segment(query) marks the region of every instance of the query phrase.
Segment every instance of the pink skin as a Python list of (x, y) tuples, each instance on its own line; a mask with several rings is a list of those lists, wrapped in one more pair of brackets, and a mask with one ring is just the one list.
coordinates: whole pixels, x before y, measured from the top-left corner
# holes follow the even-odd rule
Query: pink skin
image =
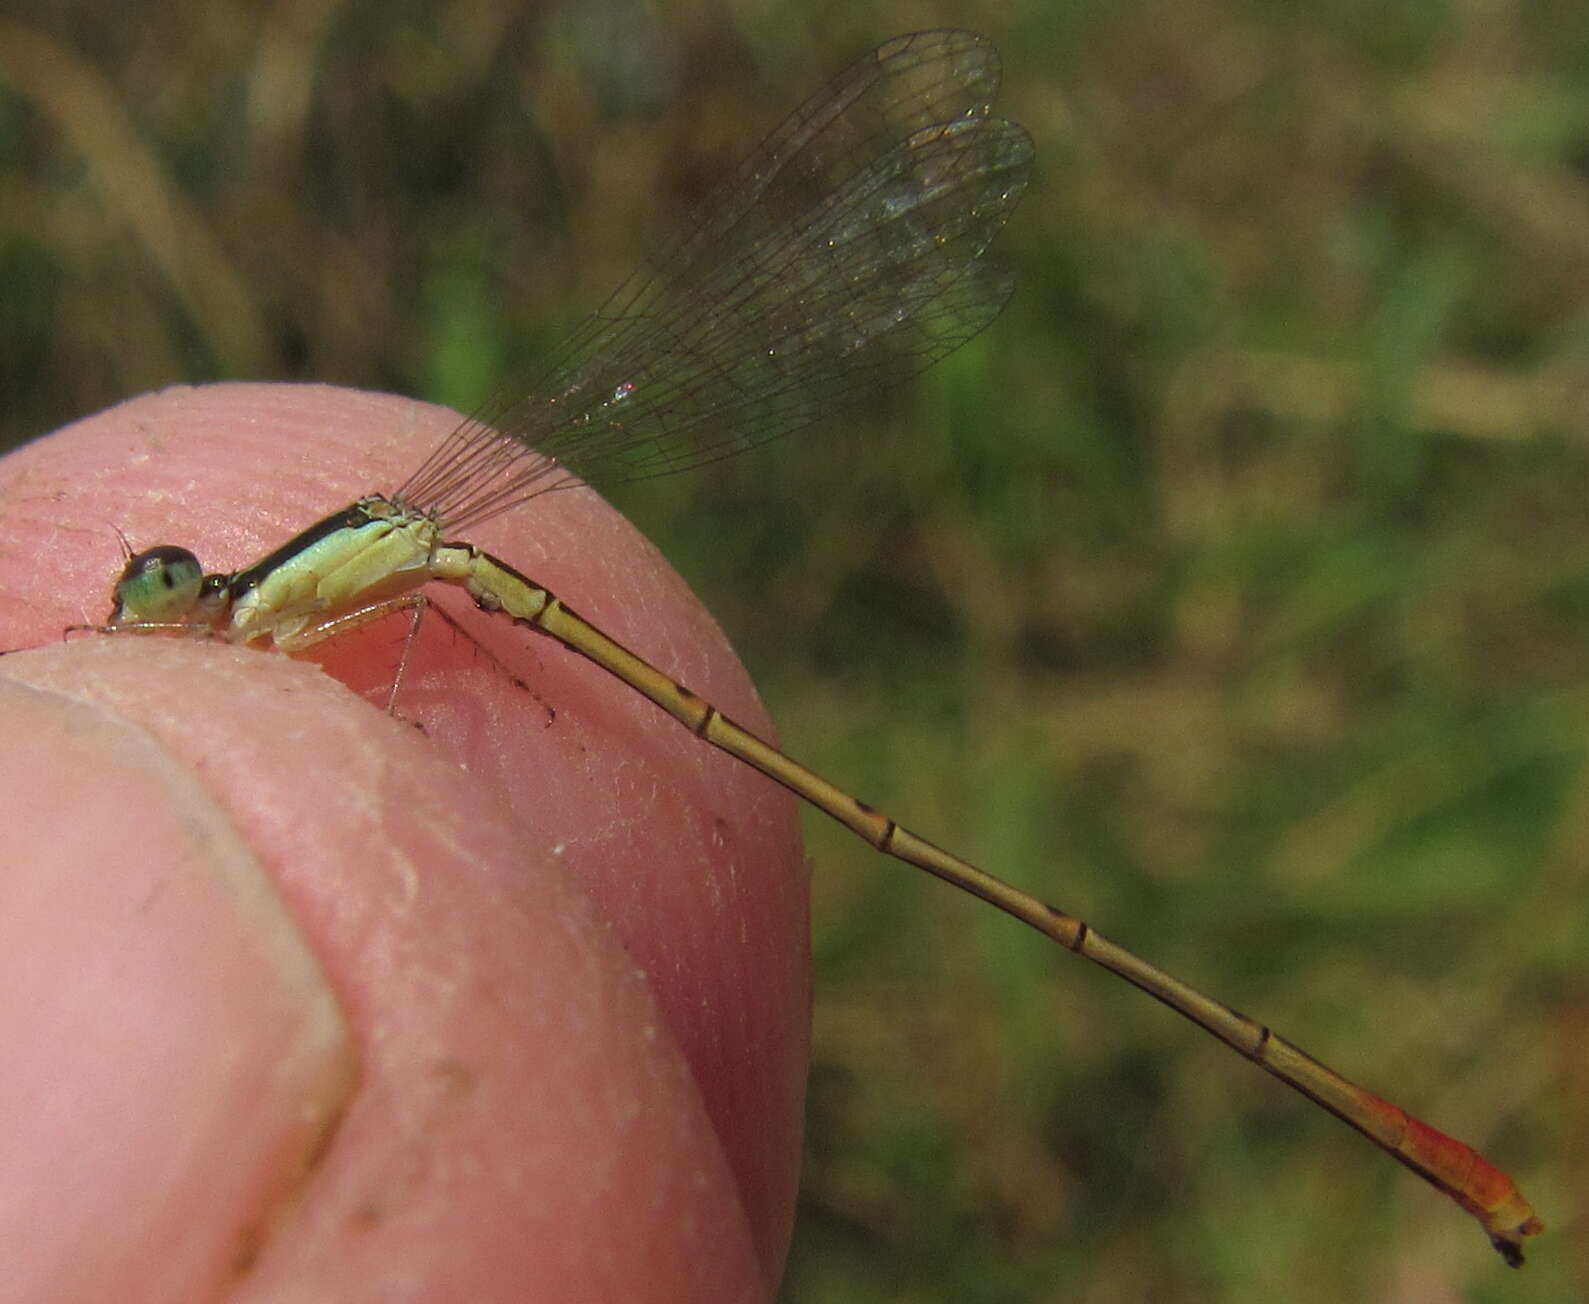
[[(325, 388), (251, 385), (164, 391), (83, 421), (0, 462), (0, 647), (33, 649), (0, 658), (5, 731), (0, 896), (0, 1118), (1, 1299), (751, 1300), (771, 1297), (788, 1243), (799, 1152), (808, 1004), (805, 876), (792, 800), (560, 645), (480, 614), (455, 590), (435, 595), (488, 650), (427, 618), (393, 718), (380, 709), (407, 623), (394, 616), (296, 657), (197, 639), (60, 634), (65, 625), (104, 620), (124, 534), (134, 547), (183, 544), (213, 570), (242, 567), (362, 492), (396, 487), (457, 418), (409, 401)], [(769, 724), (722, 635), (654, 551), (591, 492), (557, 492), (466, 533), (754, 730)]]

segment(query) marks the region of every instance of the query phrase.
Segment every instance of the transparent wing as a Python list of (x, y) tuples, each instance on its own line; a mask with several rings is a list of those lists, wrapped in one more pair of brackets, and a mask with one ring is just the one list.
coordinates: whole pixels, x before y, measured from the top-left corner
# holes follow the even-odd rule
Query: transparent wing
[(947, 29), (898, 37), (864, 57), (800, 107), (700, 206), (675, 242), (651, 259), (548, 359), (538, 384), (520, 388), (463, 423), (395, 496), (453, 527), (475, 522), (579, 476), (608, 484), (660, 475), (712, 461), (810, 424), (868, 391), (909, 377), (961, 345), (995, 318), (1012, 291), (1010, 279), (981, 256), (1031, 179), (1033, 148), (1023, 127), (990, 116), (1000, 74), (997, 51), (979, 35)]

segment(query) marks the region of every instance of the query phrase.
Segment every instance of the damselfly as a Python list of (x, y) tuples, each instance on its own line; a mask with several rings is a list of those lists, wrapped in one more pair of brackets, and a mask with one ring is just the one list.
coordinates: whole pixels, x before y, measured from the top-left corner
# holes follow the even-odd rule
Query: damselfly
[(695, 734), (793, 791), (883, 852), (961, 887), (1148, 992), (1358, 1130), (1474, 1215), (1509, 1264), (1522, 1262), (1521, 1244), (1542, 1226), (1512, 1182), (1478, 1154), (1343, 1078), (1270, 1031), (1103, 938), (1084, 923), (921, 838), (748, 732), (505, 562), (458, 538), (455, 532), (588, 478), (606, 484), (689, 469), (812, 424), (876, 387), (905, 379), (968, 341), (1000, 313), (1012, 281), (983, 254), (1030, 182), (1034, 150), (1025, 129), (992, 113), (1001, 71), (992, 45), (965, 31), (935, 31), (898, 37), (859, 60), (794, 112), (697, 212), (680, 237), (627, 282), (552, 358), (542, 379), (465, 420), (400, 489), (359, 498), (242, 571), (206, 574), (192, 551), (163, 545), (132, 557), (118, 583), (107, 630), (194, 633), (294, 652), (395, 611), (421, 612), (420, 587), (434, 580), (464, 588), (478, 608), (564, 643), (655, 703)]

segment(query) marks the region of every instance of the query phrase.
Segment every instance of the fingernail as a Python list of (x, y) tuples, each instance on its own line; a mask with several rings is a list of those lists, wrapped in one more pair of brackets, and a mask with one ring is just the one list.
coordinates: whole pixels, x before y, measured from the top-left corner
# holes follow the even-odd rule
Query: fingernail
[(0, 1028), (0, 1300), (138, 1300), (207, 1299), (244, 1267), (268, 1229), (269, 1216), (304, 1182), (353, 1085), (354, 1051), (343, 1017), (324, 975), (266, 873), (197, 777), (176, 764), (146, 732), (71, 696), (0, 681)]

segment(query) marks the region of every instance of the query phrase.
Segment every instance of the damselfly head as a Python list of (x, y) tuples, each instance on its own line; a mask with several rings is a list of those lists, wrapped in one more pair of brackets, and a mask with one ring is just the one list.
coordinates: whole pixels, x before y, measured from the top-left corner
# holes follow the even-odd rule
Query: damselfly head
[(198, 558), (189, 550), (173, 546), (160, 546), (131, 555), (113, 590), (113, 608), (108, 623), (113, 626), (155, 623), (180, 623), (188, 619), (199, 601), (206, 577)]

